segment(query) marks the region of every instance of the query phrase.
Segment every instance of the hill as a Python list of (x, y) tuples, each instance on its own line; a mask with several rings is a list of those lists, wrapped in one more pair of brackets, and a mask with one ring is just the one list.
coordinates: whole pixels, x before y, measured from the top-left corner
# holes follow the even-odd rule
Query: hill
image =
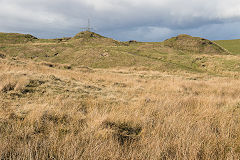
[[(180, 36), (161, 42), (138, 42), (134, 41), (124, 42), (117, 41), (113, 39), (105, 37), (95, 33), (86, 31), (87, 32), (81, 32), (70, 38), (46, 39), (37, 39), (33, 38), (34, 40), (27, 43), (0, 43), (0, 51), (1, 57), (13, 57), (33, 60), (36, 62), (41, 62), (43, 61), (49, 63), (49, 66), (58, 66), (53, 64), (66, 64), (66, 66), (76, 67), (80, 67), (84, 66), (94, 68), (130, 67), (139, 68), (146, 70), (167, 71), (175, 72), (178, 71), (212, 74), (228, 74), (239, 71), (238, 62), (239, 58), (226, 52), (226, 50), (213, 42), (201, 38), (197, 38), (185, 35)], [(14, 42), (18, 42), (22, 39), (15, 38)], [(211, 55), (218, 54), (218, 57)], [(0, 41), (5, 41), (4, 38)], [(189, 51), (193, 49), (195, 51)]]
[(0, 44), (5, 43), (11, 44), (24, 43), (30, 42), (37, 39), (37, 38), (29, 34), (12, 33), (4, 33), (0, 32)]
[(194, 53), (198, 53), (213, 54), (229, 54), (229, 53), (226, 49), (215, 43), (209, 40), (202, 38), (198, 37), (194, 37), (187, 35), (183, 34), (176, 37), (171, 38), (164, 41), (164, 45), (175, 49), (178, 50), (186, 51)]
[(91, 39), (96, 38), (107, 38), (96, 33), (88, 31), (83, 31), (85, 32), (81, 32), (77, 34), (72, 38), (75, 39), (86, 39), (93, 38)]

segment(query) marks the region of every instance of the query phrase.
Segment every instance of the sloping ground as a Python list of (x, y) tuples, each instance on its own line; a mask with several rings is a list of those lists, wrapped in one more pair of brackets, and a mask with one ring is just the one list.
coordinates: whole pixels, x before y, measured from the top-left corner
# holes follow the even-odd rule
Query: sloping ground
[(12, 33), (11, 33), (0, 33), (0, 44), (3, 43), (15, 44), (22, 43), (26, 43), (30, 41), (36, 40), (37, 38), (29, 34)]
[(210, 77), (200, 73), (196, 74), (185, 74), (177, 75), (153, 71), (137, 71), (131, 68), (115, 69), (104, 69), (76, 68), (70, 69), (51, 67), (57, 65), (46, 66), (46, 64), (38, 63), (28, 60), (15, 58), (11, 59), (7, 58), (0, 60), (0, 159), (88, 159), (92, 160), (101, 159), (142, 159), (146, 160), (157, 159), (240, 159), (240, 153), (240, 120), (240, 83), (239, 78), (227, 77)]
[(235, 75), (240, 71), (239, 62), (240, 57), (233, 55), (220, 54), (216, 55), (202, 52), (193, 54), (193, 52), (177, 49), (172, 48), (174, 47), (168, 47), (165, 42), (137, 42), (133, 41), (125, 42), (121, 42), (108, 38), (102, 36), (92, 32), (80, 32), (74, 38), (50, 39), (37, 39), (29, 43), (9, 44), (11, 43), (0, 43), (0, 59), (3, 59), (7, 57), (30, 59), (38, 62), (42, 62), (53, 68), (57, 66), (53, 64), (59, 64), (60, 68), (71, 68), (84, 67), (101, 68), (124, 67), (130, 67), (142, 70), (152, 70), (172, 72), (190, 72), (211, 74), (226, 75), (232, 74)]
[[(65, 41), (45, 40), (40, 39), (28, 44), (16, 44), (16, 45), (0, 43), (0, 53), (4, 56), (16, 57), (33, 59), (37, 61), (46, 61), (56, 63), (66, 63), (70, 65), (77, 66), (86, 66), (100, 68), (105, 68), (121, 66), (132, 66), (137, 65), (146, 66), (154, 66), (159, 63), (153, 59), (149, 59), (145, 56), (138, 56), (137, 49), (140, 44), (136, 43), (129, 46), (129, 43), (125, 42), (121, 42), (114, 40), (110, 38), (107, 38), (95, 33), (86, 31), (87, 32), (81, 32), (72, 38)], [(158, 64), (161, 66), (161, 63)]]
[(194, 53), (198, 53), (213, 54), (229, 54), (229, 52), (225, 49), (219, 45), (209, 40), (202, 38), (198, 37), (194, 37), (187, 35), (183, 34), (178, 36), (170, 39), (165, 40), (164, 43), (165, 46), (173, 48), (177, 50), (186, 51)]
[(233, 40), (221, 40), (215, 41), (216, 43), (222, 46), (228, 50), (233, 54), (238, 55), (240, 54), (240, 39), (237, 39)]

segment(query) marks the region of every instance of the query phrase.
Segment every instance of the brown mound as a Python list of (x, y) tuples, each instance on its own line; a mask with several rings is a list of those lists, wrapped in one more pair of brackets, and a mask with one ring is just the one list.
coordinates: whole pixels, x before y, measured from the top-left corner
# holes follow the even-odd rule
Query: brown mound
[(203, 38), (198, 37), (194, 37), (187, 35), (183, 34), (176, 37), (171, 38), (164, 41), (164, 45), (168, 47), (175, 48), (173, 49), (179, 50), (196, 53), (219, 54), (229, 54), (229, 53), (226, 49), (211, 41)]

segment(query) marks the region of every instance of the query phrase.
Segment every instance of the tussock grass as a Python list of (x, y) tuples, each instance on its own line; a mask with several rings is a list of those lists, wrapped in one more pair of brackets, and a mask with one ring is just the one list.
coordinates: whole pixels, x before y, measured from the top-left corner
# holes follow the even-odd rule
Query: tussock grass
[(12, 90), (17, 91), (23, 91), (25, 87), (29, 84), (30, 81), (29, 80), (26, 76), (13, 74), (4, 74), (0, 75), (0, 91), (4, 92), (8, 92)]
[[(1, 70), (6, 74), (2, 74), (0, 84), (14, 84), (13, 89), (6, 92), (0, 92), (0, 159), (240, 159), (240, 153), (240, 83), (238, 77), (222, 77), (210, 76), (200, 73), (195, 74), (186, 72), (172, 74), (154, 71), (141, 71), (135, 68), (95, 69), (75, 68), (68, 70), (40, 65), (31, 61), (21, 61), (25, 63), (17, 63), (6, 59), (1, 65)], [(18, 84), (24, 88), (30, 88), (35, 91), (21, 96), (15, 96), (16, 89)]]

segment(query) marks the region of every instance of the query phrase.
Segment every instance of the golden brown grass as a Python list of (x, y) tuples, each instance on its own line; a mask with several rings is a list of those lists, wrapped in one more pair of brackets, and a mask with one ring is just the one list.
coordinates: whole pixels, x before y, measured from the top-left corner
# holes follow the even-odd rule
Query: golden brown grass
[(12, 90), (17, 91), (23, 91), (26, 86), (29, 82), (28, 78), (25, 76), (20, 76), (16, 73), (10, 73), (8, 74), (1, 74), (0, 77), (0, 91), (3, 92), (8, 92)]
[(232, 77), (210, 77), (203, 74), (194, 74), (184, 73), (172, 74), (153, 71), (138, 71), (132, 68), (99, 69), (83, 68), (74, 68), (70, 70), (55, 68), (25, 60), (10, 61), (4, 58), (0, 63), (1, 76), (0, 85), (13, 84), (13, 89), (6, 92), (2, 89), (0, 96), (0, 159), (7, 159), (136, 159), (240, 159), (240, 80)]

